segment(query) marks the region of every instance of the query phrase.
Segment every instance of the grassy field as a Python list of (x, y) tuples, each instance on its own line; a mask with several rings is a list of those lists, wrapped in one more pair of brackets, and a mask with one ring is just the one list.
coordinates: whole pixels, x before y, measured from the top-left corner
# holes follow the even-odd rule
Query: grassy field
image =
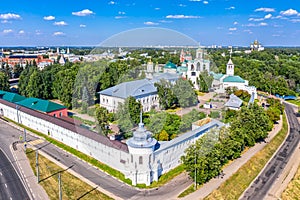
[(233, 200), (238, 199), (245, 190), (256, 177), (284, 140), (286, 136), (288, 128), (285, 114), (283, 117), (283, 127), (279, 132), (262, 150), (257, 153), (233, 175), (221, 185), (218, 189), (213, 191), (210, 195), (205, 198), (207, 200), (223, 199), (227, 200), (228, 199)]
[(284, 200), (300, 200), (300, 167), (299, 165), (297, 172), (291, 181), (288, 185), (284, 192), (282, 194), (281, 199)]
[[(111, 198), (97, 190), (97, 188), (93, 188), (89, 185), (66, 171), (61, 172), (62, 190), (62, 198), (70, 200), (72, 199), (101, 200), (109, 200), (113, 198)], [(40, 179), (40, 183), (43, 187), (51, 200), (55, 200), (59, 199), (58, 194), (59, 194), (58, 187), (58, 172), (64, 170), (58, 166), (44, 157), (39, 154), (39, 163)], [(36, 176), (35, 161), (35, 151), (32, 151), (32, 149), (27, 149), (27, 156), (30, 162), (31, 167)]]

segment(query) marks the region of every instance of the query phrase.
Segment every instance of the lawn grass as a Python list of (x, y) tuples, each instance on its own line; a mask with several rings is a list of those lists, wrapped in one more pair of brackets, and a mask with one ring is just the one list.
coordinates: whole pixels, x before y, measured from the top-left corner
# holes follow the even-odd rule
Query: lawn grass
[[(83, 199), (90, 200), (108, 200), (113, 199), (103, 193), (97, 190), (97, 188), (93, 188), (89, 185), (66, 171), (62, 172), (61, 171), (62, 193), (62, 199), (80, 199), (85, 200)], [(45, 190), (51, 200), (55, 200), (59, 199), (58, 182), (58, 172), (63, 170), (63, 169), (47, 159), (41, 155), (39, 155), (39, 164), (40, 184)], [(35, 155), (35, 151), (32, 151), (32, 149), (27, 149), (26, 152), (27, 158), (29, 159), (31, 167), (36, 176), (35, 159), (36, 159)]]
[(300, 106), (300, 100), (287, 100), (287, 102), (294, 104), (298, 106)]
[(257, 176), (269, 160), (284, 140), (287, 134), (288, 128), (285, 114), (283, 116), (283, 127), (278, 133), (262, 150), (258, 152), (246, 163), (235, 173), (227, 180), (223, 183), (221, 185), (218, 189), (214, 190), (210, 195), (205, 198), (207, 200), (224, 199), (228, 199), (233, 200), (238, 199), (251, 183)]
[(195, 192), (195, 185), (193, 184), (191, 185), (185, 190), (180, 194), (179, 194), (178, 198), (181, 198), (186, 196), (194, 192)]
[(290, 182), (287, 187), (282, 194), (281, 199), (284, 200), (300, 200), (300, 170), (300, 166), (298, 166), (298, 168), (297, 172), (293, 178)]

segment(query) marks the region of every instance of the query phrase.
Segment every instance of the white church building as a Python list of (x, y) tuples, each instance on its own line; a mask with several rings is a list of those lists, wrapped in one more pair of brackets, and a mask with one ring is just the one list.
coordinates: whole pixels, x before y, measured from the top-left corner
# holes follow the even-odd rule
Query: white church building
[(255, 99), (257, 98), (257, 94), (256, 87), (248, 85), (248, 80), (245, 80), (239, 76), (234, 75), (234, 65), (231, 59), (230, 59), (227, 64), (226, 70), (226, 74), (217, 73), (211, 72), (214, 78), (212, 85), (212, 89), (213, 88), (215, 92), (220, 93), (225, 93), (226, 89), (230, 87), (231, 88), (235, 87), (239, 90), (243, 90), (248, 92), (251, 96), (253, 94)]
[(197, 81), (201, 72), (207, 71), (209, 74), (210, 70), (210, 62), (207, 58), (206, 60), (205, 57), (206, 55), (204, 50), (200, 48), (199, 47), (196, 51), (196, 54), (195, 59), (192, 59), (192, 56), (189, 51), (184, 52), (182, 49), (180, 57), (181, 64), (182, 63), (180, 67), (178, 67), (178, 71), (180, 71), (182, 72), (182, 76), (190, 80), (191, 80), (194, 85), (194, 86), (197, 90), (199, 87)]

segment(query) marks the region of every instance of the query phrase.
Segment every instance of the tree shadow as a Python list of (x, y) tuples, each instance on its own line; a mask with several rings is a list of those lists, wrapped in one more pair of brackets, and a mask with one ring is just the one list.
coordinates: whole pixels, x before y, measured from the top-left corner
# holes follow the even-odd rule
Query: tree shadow
[(49, 146), (47, 145), (51, 144), (51, 142), (49, 142), (44, 145), (40, 147), (39, 147), (35, 150), (27, 151), (26, 154), (29, 154), (36, 151), (37, 150), (39, 150), (45, 147), (45, 146)]
[(98, 186), (88, 191), (78, 198), (76, 199), (79, 200), (81, 199), (90, 193), (98, 188)]
[(63, 170), (58, 171), (51, 175), (47, 177), (40, 180), (39, 182), (42, 182), (52, 177), (53, 176), (68, 170), (69, 169), (70, 169), (75, 165), (73, 164), (67, 168)]

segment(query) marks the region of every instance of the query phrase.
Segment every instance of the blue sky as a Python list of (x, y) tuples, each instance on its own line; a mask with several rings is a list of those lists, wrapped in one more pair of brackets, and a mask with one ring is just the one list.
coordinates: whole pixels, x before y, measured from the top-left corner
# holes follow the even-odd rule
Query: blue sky
[(171, 0), (154, 0), (150, 1), (124, 0), (78, 0), (74, 1), (66, 0), (60, 1), (56, 0), (46, 1), (26, 0), (28, 1), (2, 1), (0, 9), (0, 46), (19, 46), (23, 45), (30, 46), (52, 46), (61, 45), (65, 46), (86, 45), (96, 45), (115, 34), (132, 29), (146, 27), (155, 27), (171, 29), (187, 35), (197, 41), (202, 45), (235, 45), (248, 46), (253, 40), (258, 39), (264, 46), (300, 46), (300, 0), (278, 0), (274, 1), (266, 0)]

